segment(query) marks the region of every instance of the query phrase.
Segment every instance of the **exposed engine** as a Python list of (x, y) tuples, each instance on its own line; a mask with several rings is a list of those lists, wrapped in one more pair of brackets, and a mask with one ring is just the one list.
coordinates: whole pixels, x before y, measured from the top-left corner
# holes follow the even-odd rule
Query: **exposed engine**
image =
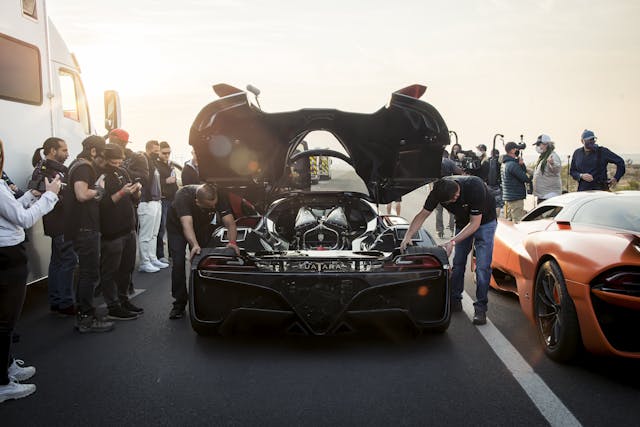
[(306, 207), (301, 207), (298, 211), (294, 225), (296, 244), (297, 248), (306, 250), (317, 249), (339, 250), (350, 248), (350, 226), (343, 208), (338, 206), (328, 210), (320, 209), (313, 209)]

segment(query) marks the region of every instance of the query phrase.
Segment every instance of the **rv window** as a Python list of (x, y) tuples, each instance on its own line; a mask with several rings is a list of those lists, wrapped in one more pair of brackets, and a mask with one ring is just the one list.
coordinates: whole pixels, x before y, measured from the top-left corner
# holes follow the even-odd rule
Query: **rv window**
[(30, 17), (34, 19), (38, 19), (37, 10), (37, 4), (36, 0), (22, 0), (22, 4), (23, 14)]
[(40, 51), (34, 46), (1, 34), (0, 35), (0, 98), (24, 103), (38, 105), (42, 104), (42, 88)]
[(85, 133), (90, 134), (90, 128), (88, 109), (84, 92), (79, 76), (70, 70), (60, 69), (58, 73), (59, 75), (60, 89), (62, 100), (63, 117), (76, 121), (81, 122)]

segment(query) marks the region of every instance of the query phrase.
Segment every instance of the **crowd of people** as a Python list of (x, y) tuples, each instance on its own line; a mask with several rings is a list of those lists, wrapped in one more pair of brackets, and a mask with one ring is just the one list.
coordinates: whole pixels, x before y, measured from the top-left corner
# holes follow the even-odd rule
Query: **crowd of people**
[[(228, 230), (229, 248), (237, 253), (235, 220), (227, 194), (218, 190), (215, 185), (200, 183), (196, 154), (181, 167), (170, 161), (171, 147), (167, 142), (147, 141), (144, 152), (135, 152), (128, 148), (129, 135), (124, 129), (113, 129), (106, 138), (91, 135), (82, 142), (82, 150), (67, 168), (69, 149), (63, 138), (48, 138), (34, 153), (32, 160), (34, 171), (26, 192), (17, 187), (4, 172), (4, 146), (0, 140), (0, 338), (0, 371), (0, 402), (23, 397), (35, 392), (35, 385), (21, 383), (35, 375), (35, 368), (12, 356), (10, 351), (14, 329), (26, 295), (27, 263), (24, 230), (43, 217), (44, 233), (51, 238), (48, 297), (51, 311), (61, 316), (76, 315), (75, 328), (79, 333), (111, 331), (115, 321), (137, 319), (145, 311), (131, 302), (136, 252), (140, 258), (139, 270), (147, 275), (172, 266), (171, 291), (174, 299), (169, 319), (183, 318), (187, 303), (186, 260), (198, 255), (213, 231), (214, 214)], [(541, 134), (535, 144), (538, 158), (532, 171), (527, 169), (520, 155), (521, 144), (507, 142), (503, 157), (495, 149), (489, 156), (485, 144), (478, 145), (472, 162), (465, 160), (466, 153), (458, 143), (442, 159), (441, 179), (435, 182), (422, 210), (413, 219), (401, 245), (403, 249), (411, 243), (411, 237), (435, 209), (438, 237), (444, 238), (443, 209), (450, 213), (449, 229), (453, 237), (443, 245), (449, 255), (455, 247), (452, 276), (452, 311), (461, 311), (464, 276), (469, 253), (475, 247), (477, 288), (473, 324), (486, 324), (493, 240), (503, 201), (506, 217), (516, 223), (523, 217), (527, 183), (531, 183), (538, 203), (561, 194), (561, 160), (549, 135)], [(578, 191), (613, 188), (625, 172), (624, 160), (608, 149), (598, 146), (594, 132), (585, 129), (581, 137), (583, 146), (574, 152), (569, 173), (578, 183)], [(107, 314), (103, 317), (96, 313), (94, 298), (101, 294), (107, 306)], [(615, 177), (607, 178), (608, 163), (616, 164)], [(77, 269), (78, 277), (74, 286), (74, 273)], [(181, 170), (181, 188), (177, 170)], [(399, 198), (395, 209), (400, 213)], [(168, 253), (163, 244), (167, 237)]]
[[(451, 279), (451, 312), (462, 312), (462, 293), (464, 289), (464, 277), (469, 253), (474, 249), (476, 262), (476, 299), (474, 306), (473, 324), (482, 325), (486, 323), (486, 317), (494, 238), (501, 209), (504, 200), (505, 219), (518, 223), (524, 215), (524, 202), (527, 195), (527, 184), (532, 184), (532, 192), (538, 203), (562, 194), (561, 159), (555, 151), (555, 145), (550, 135), (540, 134), (534, 145), (539, 156), (532, 170), (527, 168), (520, 152), (525, 145), (510, 141), (505, 144), (505, 152), (501, 159), (496, 151), (487, 156), (487, 147), (483, 144), (478, 145), (472, 161), (465, 161), (466, 155), (459, 144), (453, 144), (449, 158), (444, 153), (442, 161), (441, 179), (435, 182), (421, 210), (413, 219), (400, 247), (404, 250), (411, 243), (411, 239), (432, 212), (436, 210), (436, 230), (440, 238), (444, 238), (443, 208), (450, 213), (449, 227), (452, 231), (452, 238), (443, 244), (448, 255), (455, 249)], [(606, 148), (597, 145), (595, 134), (588, 129), (581, 134), (582, 147), (574, 151), (569, 172), (578, 183), (578, 191), (589, 190), (607, 190), (614, 187), (625, 172), (625, 164), (622, 158)], [(608, 179), (607, 164), (616, 165), (614, 177)], [(500, 172), (490, 169), (499, 167)]]
[[(90, 136), (82, 142), (82, 150), (68, 166), (69, 148), (62, 138), (49, 138), (35, 150), (32, 160), (33, 173), (25, 192), (16, 186), (4, 172), (4, 147), (0, 141), (0, 273), (0, 367), (4, 363), (7, 369), (0, 372), (0, 402), (23, 397), (35, 392), (35, 385), (21, 383), (35, 375), (35, 368), (12, 356), (10, 351), (14, 328), (20, 314), (26, 293), (27, 267), (24, 231), (42, 218), (45, 235), (51, 237), (51, 255), (48, 273), (48, 298), (51, 312), (61, 316), (75, 316), (75, 329), (80, 333), (112, 331), (115, 321), (135, 320), (145, 311), (131, 302), (136, 255), (140, 259), (139, 272), (152, 274), (172, 265), (172, 294), (176, 300), (168, 316), (172, 319), (183, 318), (187, 301), (186, 295), (185, 258), (199, 253), (211, 231), (212, 215), (216, 212), (229, 230), (229, 246), (237, 251), (235, 224), (227, 198), (213, 185), (200, 183), (196, 153), (183, 167), (170, 161), (171, 145), (165, 141), (148, 140), (144, 152), (135, 152), (128, 148), (129, 135), (124, 129), (114, 129), (106, 137)], [(97, 314), (94, 300), (99, 294), (103, 297), (107, 309), (105, 317)], [(168, 241), (168, 253), (165, 249), (165, 235)]]

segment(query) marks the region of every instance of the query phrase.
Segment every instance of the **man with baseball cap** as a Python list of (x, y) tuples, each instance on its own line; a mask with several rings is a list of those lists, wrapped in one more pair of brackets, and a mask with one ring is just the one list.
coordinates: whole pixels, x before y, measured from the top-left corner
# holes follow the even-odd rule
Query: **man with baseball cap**
[(113, 323), (104, 320), (96, 316), (94, 301), (94, 291), (100, 280), (100, 214), (99, 205), (105, 193), (104, 184), (104, 175), (99, 175), (98, 171), (104, 167), (105, 163), (104, 157), (105, 145), (105, 140), (101, 136), (91, 135), (82, 142), (83, 150), (70, 166), (65, 197), (64, 216), (65, 216), (64, 237), (65, 241), (72, 241), (74, 249), (78, 257), (78, 276), (76, 298), (78, 312), (75, 327), (80, 333), (91, 332), (106, 332), (113, 329)]
[[(624, 174), (626, 170), (624, 160), (619, 156), (608, 149), (596, 144), (597, 139), (593, 131), (585, 129), (581, 136), (583, 147), (576, 150), (573, 155), (570, 168), (570, 174), (578, 183), (578, 191), (595, 190), (607, 190), (614, 187)], [(609, 163), (616, 164), (616, 172), (613, 178), (609, 179), (607, 173), (607, 166)]]
[(555, 145), (550, 136), (545, 134), (540, 134), (534, 144), (536, 151), (539, 155), (534, 168), (533, 181), (533, 194), (536, 196), (538, 204), (547, 199), (560, 195), (562, 192), (561, 169), (561, 160), (559, 156), (555, 151)]
[(131, 143), (129, 133), (125, 130), (121, 128), (117, 128), (110, 131), (108, 136), (110, 144), (115, 144), (121, 147), (124, 152), (125, 158), (122, 166), (127, 172), (133, 182), (141, 182), (147, 179), (149, 172), (149, 166), (143, 153), (139, 152), (135, 152), (128, 148), (126, 144)]

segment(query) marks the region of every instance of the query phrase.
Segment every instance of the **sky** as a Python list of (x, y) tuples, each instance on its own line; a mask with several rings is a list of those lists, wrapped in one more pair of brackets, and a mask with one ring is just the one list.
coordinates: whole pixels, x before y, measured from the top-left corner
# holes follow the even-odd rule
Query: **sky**
[(47, 0), (50, 17), (80, 63), (94, 123), (102, 124), (102, 92), (107, 89), (119, 90), (123, 116), (122, 127), (130, 132), (134, 149), (142, 149), (148, 139), (168, 140), (179, 159), (189, 155), (188, 131), (199, 110), (216, 98), (211, 85), (224, 82), (244, 89), (248, 83), (261, 89), (260, 104), (266, 112), (287, 111), (303, 108), (335, 108), (346, 111), (373, 112), (386, 104), (391, 92), (417, 82), (429, 87), (423, 99), (438, 108), (450, 130), (455, 130), (464, 149), (472, 149), (481, 142), (490, 146), (496, 133), (505, 134), (505, 141), (523, 139), (530, 145), (541, 132), (551, 135), (559, 153), (566, 156), (580, 146), (580, 133), (587, 127), (595, 132), (601, 144), (619, 153), (640, 153), (636, 137), (640, 105), (640, 5), (637, 0), (476, 0), (434, 1), (324, 0), (320, 2), (236, 0), (110, 0), (103, 3), (83, 0)]

